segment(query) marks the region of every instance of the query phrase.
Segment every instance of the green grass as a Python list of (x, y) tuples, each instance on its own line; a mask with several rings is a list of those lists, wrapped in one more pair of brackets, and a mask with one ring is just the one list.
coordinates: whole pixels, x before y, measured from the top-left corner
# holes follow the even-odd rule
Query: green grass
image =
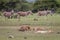
[[(60, 26), (60, 15), (56, 14), (55, 13), (52, 17), (51, 15), (45, 16), (37, 16), (35, 13), (34, 15), (30, 15), (25, 17), (20, 17), (20, 19), (9, 19), (2, 17), (0, 17), (0, 26), (17, 26), (25, 24), (33, 26), (33, 25), (36, 26)], [(35, 21), (32, 19), (37, 18), (38, 20), (39, 21)]]
[[(20, 19), (8, 19), (0, 16), (0, 27), (4, 27), (2, 28), (0, 28), (0, 40), (60, 40), (60, 34), (55, 34), (59, 31), (60, 33), (60, 15), (56, 14), (52, 15), (54, 16), (47, 15), (49, 16), (37, 16), (35, 13), (34, 15), (30, 15), (25, 17), (21, 17)], [(48, 27), (54, 31), (54, 33), (46, 34), (37, 34), (33, 32), (21, 32), (17, 30), (19, 29), (9, 28), (3, 28), (6, 27), (19, 27), (20, 25), (24, 25), (22, 24), (27, 24), (31, 26), (42, 26), (46, 27), (44, 26)], [(15, 38), (10, 38), (8, 37), (11, 33), (14, 37)], [(32, 19), (37, 18), (38, 20), (39, 21), (35, 21)], [(27, 39), (24, 39), (24, 37), (27, 37)], [(9, 33), (8, 34), (8, 32), (9, 32)]]

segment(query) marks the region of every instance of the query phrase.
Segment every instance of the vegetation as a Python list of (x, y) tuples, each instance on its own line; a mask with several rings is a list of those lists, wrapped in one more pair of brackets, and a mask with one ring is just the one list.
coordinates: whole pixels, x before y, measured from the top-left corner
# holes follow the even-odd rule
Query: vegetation
[[(0, 26), (19, 26), (24, 24), (34, 26), (32, 25), (37, 26), (60, 26), (60, 16), (58, 14), (54, 14), (52, 17), (51, 15), (45, 16), (38, 16), (37, 14), (33, 14), (33, 15), (26, 16), (24, 17), (20, 17), (20, 19), (17, 18), (17, 19), (12, 18), (14, 19), (9, 19), (4, 17), (0, 17)], [(34, 21), (34, 19), (37, 19), (37, 21)]]
[[(60, 40), (60, 34), (55, 33), (59, 30), (60, 30), (60, 27), (59, 29), (56, 25), (56, 27), (51, 28), (56, 31), (55, 32), (51, 34), (37, 34), (33, 32), (21, 32), (16, 29), (12, 28), (1, 28), (0, 31), (0, 40), (37, 40), (37, 39), (40, 40)], [(14, 36), (14, 38), (9, 38), (9, 36), (10, 34)], [(28, 37), (25, 39), (24, 38), (24, 37)]]
[(42, 0), (37, 0), (34, 2), (29, 2), (25, 0), (0, 0), (0, 10), (5, 9), (11, 9), (24, 11), (31, 10), (35, 10), (44, 9), (48, 9), (55, 8), (55, 9), (59, 7), (60, 7), (60, 1), (58, 0), (44, 0), (40, 1)]
[[(60, 34), (56, 33), (60, 31), (60, 15), (56, 14), (55, 13), (52, 17), (51, 15), (45, 16), (37, 16), (37, 14), (33, 14), (35, 15), (31, 15), (23, 17), (22, 17), (19, 19), (8, 19), (1, 16), (0, 17), (0, 40), (38, 40), (36, 39), (41, 40), (60, 40)], [(28, 31), (30, 32), (26, 31), (28, 32), (22, 32), (18, 31), (18, 27), (19, 29), (21, 24), (22, 26), (23, 24), (27, 24), (31, 26), (32, 27), (36, 27), (37, 26), (42, 27), (46, 27), (54, 31), (53, 33), (45, 34), (37, 34), (31, 31), (32, 32)], [(9, 35), (13, 35), (15, 37), (13, 38), (9, 38)], [(34, 18), (38, 19), (38, 21), (34, 21)], [(25, 39), (25, 37), (26, 37), (26, 38)]]
[[(29, 2), (25, 0), (0, 0), (0, 36), (0, 40), (60, 40), (60, 0), (44, 0), (40, 1), (42, 0), (37, 0), (34, 2)], [(30, 15), (23, 17), (20, 16), (20, 18), (16, 18), (15, 20), (15, 18), (9, 19), (3, 16), (3, 13), (1, 11), (4, 10), (10, 10), (14, 9), (12, 10), (26, 11), (31, 10), (35, 12), (36, 12), (41, 9), (50, 9), (53, 8), (57, 9), (56, 12), (57, 13), (52, 16), (51, 15), (45, 16), (39, 16), (36, 14)], [(20, 28), (20, 25), (30, 25), (32, 27), (44, 27), (45, 29), (45, 27), (50, 29), (53, 30), (53, 33), (45, 34), (37, 34), (31, 31), (23, 32), (18, 31), (18, 28)], [(15, 37), (13, 38), (9, 38), (9, 35), (13, 35)], [(58, 13), (59, 13), (59, 14), (58, 15)], [(35, 21), (35, 19), (36, 19), (36, 20)]]

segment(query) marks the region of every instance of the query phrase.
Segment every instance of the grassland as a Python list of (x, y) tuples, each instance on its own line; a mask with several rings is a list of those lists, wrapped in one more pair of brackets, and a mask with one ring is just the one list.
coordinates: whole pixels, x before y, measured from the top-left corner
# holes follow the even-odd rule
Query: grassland
[[(51, 28), (55, 31), (54, 33), (46, 34), (37, 34), (33, 32), (21, 32), (17, 30), (19, 29), (9, 28), (0, 28), (0, 40), (60, 40), (60, 34), (56, 34), (58, 33), (56, 32), (60, 30), (60, 28), (56, 27), (55, 28)], [(15, 37), (13, 38), (9, 38), (9, 35), (13, 35)], [(27, 39), (24, 39), (24, 37), (27, 37)]]
[[(33, 25), (36, 26), (60, 26), (60, 15), (58, 14), (54, 14), (52, 17), (51, 15), (45, 16), (37, 16), (35, 13), (34, 15), (30, 15), (25, 17), (20, 17), (20, 19), (9, 19), (2, 17), (0, 17), (0, 26), (19, 26), (25, 24), (33, 26)], [(36, 19), (38, 19), (38, 21), (34, 21), (34, 17)]]
[[(0, 40), (60, 40), (60, 34), (57, 34), (57, 32), (60, 32), (60, 15), (58, 14), (54, 14), (53, 16), (47, 15), (49, 16), (37, 16), (35, 13), (34, 15), (30, 15), (25, 17), (20, 17), (20, 19), (8, 19), (0, 16)], [(52, 29), (53, 31), (54, 29), (54, 33), (46, 34), (37, 34), (33, 32), (22, 32), (18, 31), (18, 27), (21, 25), (22, 25), (25, 24), (32, 26), (30, 27), (36, 26), (34, 27), (39, 26), (44, 27), (42, 26), (47, 27), (48, 27)], [(15, 38), (10, 38), (8, 37), (11, 33), (14, 37)], [(34, 21), (34, 18), (38, 19), (38, 21)], [(27, 37), (27, 39), (24, 39), (24, 37)], [(9, 28), (6, 28), (7, 27)], [(12, 27), (14, 28), (11, 28)], [(15, 27), (16, 27), (16, 28), (15, 29)]]

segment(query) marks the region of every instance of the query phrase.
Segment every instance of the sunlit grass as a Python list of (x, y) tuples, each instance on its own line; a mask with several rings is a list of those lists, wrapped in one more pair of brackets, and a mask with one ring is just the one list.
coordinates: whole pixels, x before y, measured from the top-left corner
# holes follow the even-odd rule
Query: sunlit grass
[[(45, 16), (39, 16), (35, 14), (33, 15), (26, 16), (24, 17), (20, 17), (20, 19), (8, 19), (4, 17), (0, 17), (0, 26), (17, 26), (25, 24), (30, 25), (31, 25), (34, 26), (32, 25), (37, 26), (60, 26), (60, 15), (56, 14), (55, 13), (52, 17), (51, 15)], [(34, 21), (34, 18), (38, 19), (38, 21)]]

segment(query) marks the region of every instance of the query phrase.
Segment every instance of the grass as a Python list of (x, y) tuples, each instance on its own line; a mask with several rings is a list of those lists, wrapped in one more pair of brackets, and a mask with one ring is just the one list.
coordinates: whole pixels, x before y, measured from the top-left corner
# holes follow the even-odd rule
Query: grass
[[(33, 26), (34, 25), (35, 26), (39, 25), (37, 26), (60, 26), (60, 15), (56, 14), (52, 15), (54, 16), (47, 15), (49, 16), (37, 16), (35, 13), (34, 15), (30, 15), (25, 17), (20, 17), (20, 19), (9, 19), (2, 17), (0, 17), (0, 26), (17, 26), (25, 24)], [(34, 21), (34, 18), (37, 18), (38, 20), (39, 21)]]
[[(20, 19), (8, 19), (0, 16), (0, 40), (60, 40), (60, 34), (57, 34), (58, 30), (60, 33), (60, 15), (56, 14), (52, 15), (54, 16), (47, 15), (49, 16), (37, 16), (35, 13), (34, 15), (30, 15), (25, 17), (21, 17)], [(27, 24), (33, 26), (44, 26), (45, 28), (45, 26), (50, 28), (55, 31), (53, 32), (55, 33), (45, 34), (37, 34), (33, 32), (21, 32), (17, 30), (19, 29), (15, 28), (17, 29), (11, 28), (13, 29), (9, 28), (4, 28), (5, 27), (19, 27), (20, 25), (24, 25), (22, 24)], [(15, 38), (10, 38), (8, 37), (11, 33), (14, 37)], [(37, 18), (38, 20), (39, 21), (35, 21), (32, 19)], [(24, 39), (24, 37), (27, 37), (27, 39)], [(2, 26), (3, 28), (1, 28)]]
[[(60, 40), (60, 34), (56, 34), (56, 31), (55, 33), (45, 34), (36, 34), (33, 32), (20, 32), (16, 29), (12, 29), (8, 28), (9, 29), (5, 28), (1, 28), (3, 29), (0, 29), (0, 40)], [(9, 38), (10, 33), (11, 34), (15, 37), (13, 38)], [(60, 31), (60, 28), (52, 28), (55, 30), (59, 29)], [(27, 37), (27, 39), (24, 39), (24, 37)], [(9, 33), (8, 34), (8, 32), (9, 32)]]

